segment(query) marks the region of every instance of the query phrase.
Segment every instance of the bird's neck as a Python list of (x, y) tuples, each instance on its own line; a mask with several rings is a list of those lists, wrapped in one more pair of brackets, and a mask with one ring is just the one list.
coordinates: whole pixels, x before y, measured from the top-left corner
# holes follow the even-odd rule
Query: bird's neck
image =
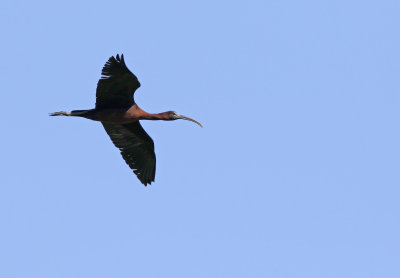
[(135, 104), (125, 113), (131, 118), (135, 118), (139, 120), (168, 120), (168, 112), (159, 113), (153, 114), (154, 113), (149, 113), (143, 110)]
[(143, 111), (145, 113), (141, 113), (140, 120), (167, 120), (169, 119), (168, 114), (167, 112), (152, 114), (154, 113), (150, 113)]

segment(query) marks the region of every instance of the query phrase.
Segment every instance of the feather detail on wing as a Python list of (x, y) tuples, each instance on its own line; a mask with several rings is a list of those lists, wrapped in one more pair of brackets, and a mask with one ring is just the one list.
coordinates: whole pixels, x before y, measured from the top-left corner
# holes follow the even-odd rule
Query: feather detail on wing
[(115, 58), (111, 56), (102, 69), (102, 76), (97, 85), (96, 96), (96, 109), (111, 108), (128, 108), (135, 103), (133, 98), (134, 92), (141, 86), (137, 78), (126, 66), (123, 54), (121, 57), (117, 54)]
[(150, 184), (154, 181), (155, 177), (156, 163), (156, 158), (154, 150), (154, 143), (150, 136), (146, 132), (138, 121), (137, 122), (126, 124), (112, 124), (102, 123), (106, 131), (114, 144), (120, 151), (122, 156), (125, 161), (137, 176), (140, 181), (145, 185)]

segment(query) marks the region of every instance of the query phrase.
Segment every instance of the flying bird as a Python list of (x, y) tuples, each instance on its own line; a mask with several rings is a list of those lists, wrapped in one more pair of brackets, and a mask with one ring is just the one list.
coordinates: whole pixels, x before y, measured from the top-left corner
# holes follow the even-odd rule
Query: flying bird
[(141, 85), (137, 78), (127, 67), (125, 63), (123, 53), (120, 57), (117, 53), (116, 57), (110, 57), (102, 69), (102, 75), (97, 84), (95, 109), (85, 110), (74, 110), (70, 112), (62, 111), (48, 114), (51, 116), (70, 116), (81, 117), (96, 121), (100, 121), (114, 144), (120, 151), (123, 158), (136, 175), (140, 182), (146, 186), (155, 180), (156, 164), (156, 158), (154, 150), (154, 143), (152, 139), (146, 132), (140, 124), (140, 120), (161, 120), (170, 121), (180, 119), (191, 121), (203, 127), (201, 123), (191, 118), (181, 115), (174, 111), (153, 114), (144, 111), (134, 102), (134, 93)]

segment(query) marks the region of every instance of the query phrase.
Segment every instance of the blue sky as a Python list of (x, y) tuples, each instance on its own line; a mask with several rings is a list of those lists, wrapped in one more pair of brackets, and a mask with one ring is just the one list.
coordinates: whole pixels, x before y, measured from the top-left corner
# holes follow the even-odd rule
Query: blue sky
[[(3, 1), (0, 5), (0, 24), (2, 60), (0, 90), (2, 94), (1, 124), (0, 249), (0, 277), (276, 277), (364, 277), (400, 277), (400, 188), (399, 106), (400, 40), (398, 34), (400, 5), (397, 1), (171, 1)], [(136, 102), (147, 112), (177, 111), (204, 123), (203, 129), (187, 121), (141, 123), (155, 141), (157, 160), (156, 182), (147, 188), (143, 187), (124, 162), (99, 123), (77, 118), (49, 118), (47, 112), (94, 108), (96, 84), (105, 60), (118, 53), (124, 53), (127, 65), (138, 77), (142, 85), (135, 95)]]

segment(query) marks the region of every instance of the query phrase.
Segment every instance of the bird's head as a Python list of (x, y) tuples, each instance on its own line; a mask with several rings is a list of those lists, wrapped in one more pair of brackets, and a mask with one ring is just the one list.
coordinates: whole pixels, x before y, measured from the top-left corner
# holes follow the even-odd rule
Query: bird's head
[(174, 120), (181, 119), (191, 121), (197, 124), (201, 127), (203, 127), (203, 125), (199, 122), (189, 117), (188, 117), (181, 115), (178, 113), (174, 111), (169, 111), (167, 112), (168, 118), (168, 120)]

